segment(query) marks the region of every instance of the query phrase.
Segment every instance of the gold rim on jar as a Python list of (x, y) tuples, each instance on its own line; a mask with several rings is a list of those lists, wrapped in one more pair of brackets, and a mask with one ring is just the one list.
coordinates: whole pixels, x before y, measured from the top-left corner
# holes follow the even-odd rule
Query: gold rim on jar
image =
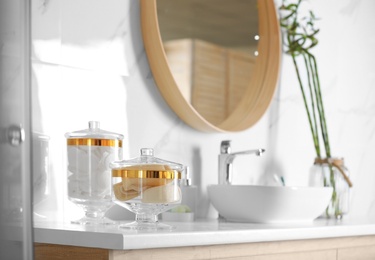
[(79, 146), (83, 145), (88, 146), (101, 146), (118, 147), (122, 147), (122, 140), (105, 139), (85, 138), (70, 138), (72, 139), (67, 139), (67, 145), (70, 146)]
[(112, 177), (133, 178), (150, 178), (169, 179), (181, 179), (181, 172), (174, 170), (137, 170), (131, 169), (121, 168), (119, 169), (112, 169)]

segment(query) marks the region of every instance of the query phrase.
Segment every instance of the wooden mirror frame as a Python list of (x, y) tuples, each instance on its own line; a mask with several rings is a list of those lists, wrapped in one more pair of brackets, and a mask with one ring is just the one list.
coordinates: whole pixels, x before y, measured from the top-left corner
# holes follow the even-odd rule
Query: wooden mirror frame
[(260, 38), (258, 46), (259, 55), (256, 60), (254, 75), (251, 79), (247, 90), (236, 108), (223, 122), (218, 125), (213, 125), (200, 115), (196, 110), (183, 96), (171, 72), (164, 49), (160, 33), (157, 12), (157, 0), (141, 0), (141, 19), (144, 44), (153, 76), (160, 91), (165, 100), (173, 110), (185, 123), (198, 130), (205, 132), (235, 132), (245, 130), (252, 126), (261, 118), (268, 108), (271, 102), (277, 86), (279, 77), (281, 54), (281, 38), (275, 3), (271, 0), (258, 0), (259, 22), (259, 32)]

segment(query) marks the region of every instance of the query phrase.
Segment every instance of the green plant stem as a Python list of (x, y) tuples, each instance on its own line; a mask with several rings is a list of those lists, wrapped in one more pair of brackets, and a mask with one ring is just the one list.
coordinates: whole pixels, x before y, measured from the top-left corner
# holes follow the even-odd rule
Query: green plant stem
[[(318, 126), (316, 118), (316, 111), (315, 106), (313, 89), (312, 85), (316, 86), (315, 85), (314, 74), (312, 69), (311, 68), (310, 64), (311, 66), (310, 58), (309, 60), (307, 56), (306, 58), (306, 54), (303, 54), (307, 76), (308, 80), (307, 80), (309, 88), (311, 104), (311, 109), (313, 117), (313, 125), (316, 139), (316, 143), (314, 143), (314, 146), (319, 148), (318, 149), (320, 152), (319, 143)], [(318, 153), (317, 154), (320, 158), (320, 153)]]
[(313, 62), (314, 73), (314, 77), (316, 80), (316, 90), (317, 94), (316, 95), (318, 101), (319, 99), (320, 109), (320, 117), (322, 133), (323, 138), (326, 152), (326, 156), (327, 158), (331, 158), (331, 154), (329, 141), (328, 134), (327, 125), (326, 121), (325, 114), (322, 97), (320, 85), (319, 75), (318, 73), (316, 59), (310, 52), (309, 56)]
[(317, 109), (319, 116), (320, 127), (323, 140), (325, 149), (327, 148), (326, 143), (326, 136), (324, 127), (324, 123), (322, 121), (322, 103), (320, 99), (319, 98), (317, 86), (316, 74), (314, 66), (312, 64), (311, 54), (306, 54), (308, 55), (310, 68), (308, 68), (312, 71), (313, 77), (314, 92), (315, 96), (311, 99), (316, 99)]
[(319, 158), (321, 157), (320, 152), (319, 142), (318, 140), (317, 133), (314, 132), (314, 130), (311, 117), (310, 112), (307, 101), (303, 85), (298, 67), (295, 56), (292, 53), (292, 57), (298, 80), (303, 98), (304, 103), (307, 114), (311, 132), (312, 134), (314, 145), (317, 155)]

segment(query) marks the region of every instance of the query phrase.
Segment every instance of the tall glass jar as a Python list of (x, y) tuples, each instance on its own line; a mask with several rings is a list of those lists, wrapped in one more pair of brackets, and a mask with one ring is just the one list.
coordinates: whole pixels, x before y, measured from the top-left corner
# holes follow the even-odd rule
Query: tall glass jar
[(333, 157), (331, 158), (316, 158), (314, 164), (311, 168), (309, 181), (311, 186), (326, 187), (333, 187), (333, 191), (331, 200), (325, 211), (321, 217), (340, 219), (349, 212), (350, 186), (351, 188), (352, 184), (349, 178), (349, 172), (344, 163), (344, 158)]
[(113, 222), (103, 217), (105, 213), (113, 204), (111, 197), (112, 188), (111, 181), (111, 170), (109, 165), (112, 161), (116, 161), (122, 159), (122, 143), (123, 137), (122, 135), (106, 131), (100, 129), (99, 121), (89, 121), (89, 129), (68, 133), (64, 136), (67, 138), (67, 180), (68, 196), (69, 200), (82, 208), (85, 212), (85, 216), (78, 220), (73, 220), (72, 223), (85, 225), (92, 224), (110, 224)]

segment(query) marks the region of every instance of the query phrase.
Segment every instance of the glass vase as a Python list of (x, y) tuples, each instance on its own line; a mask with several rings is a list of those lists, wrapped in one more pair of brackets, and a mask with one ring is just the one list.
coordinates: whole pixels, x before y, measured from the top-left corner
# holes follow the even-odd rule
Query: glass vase
[(349, 178), (349, 172), (344, 163), (344, 158), (333, 157), (331, 158), (316, 158), (314, 164), (311, 168), (309, 182), (310, 186), (314, 186), (333, 187), (332, 197), (325, 211), (320, 217), (341, 219), (343, 216), (349, 212), (349, 202), (350, 188), (352, 184)]

